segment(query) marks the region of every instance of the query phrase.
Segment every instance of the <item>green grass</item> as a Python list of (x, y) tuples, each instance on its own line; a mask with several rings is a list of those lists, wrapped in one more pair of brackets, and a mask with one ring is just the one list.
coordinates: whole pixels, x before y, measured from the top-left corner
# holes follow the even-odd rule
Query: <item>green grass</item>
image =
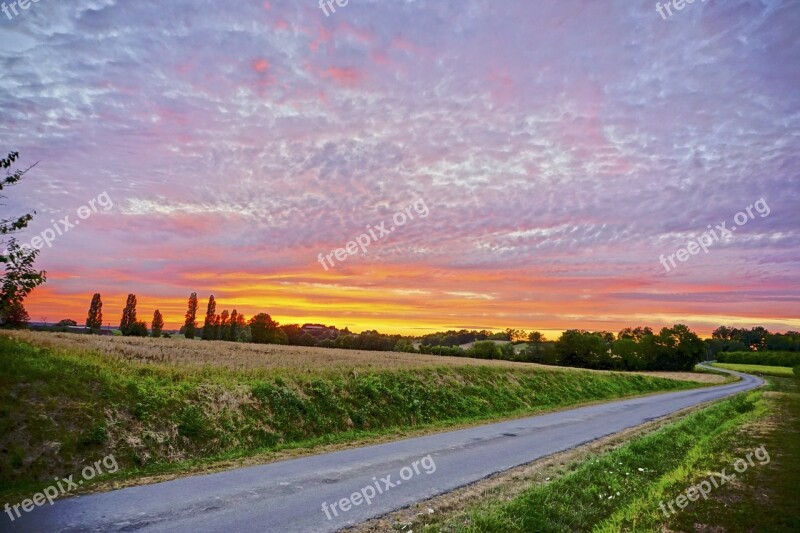
[(772, 394), (767, 397), (769, 418), (764, 425), (754, 425), (736, 434), (728, 445), (730, 456), (742, 457), (745, 451), (763, 445), (770, 455), (770, 464), (751, 468), (737, 476), (738, 484), (721, 486), (707, 501), (700, 500), (675, 516), (669, 523), (670, 530), (691, 531), (696, 529), (697, 524), (713, 525), (720, 531), (800, 532), (800, 508), (797, 504), (797, 481), (800, 477), (800, 382), (793, 378), (769, 377), (770, 389), (781, 394)]
[(60, 347), (43, 348), (0, 335), (0, 433), (4, 438), (0, 454), (0, 495), (27, 491), (58, 476), (65, 476), (111, 453), (120, 465), (117, 479), (183, 470), (190, 467), (284, 449), (346, 442), (413, 429), (443, 427), (464, 423), (520, 416), (551, 409), (645, 393), (691, 388), (699, 384), (630, 374), (473, 366), (374, 371), (335, 375), (319, 373), (276, 375), (268, 379), (219, 367), (186, 373), (179, 367), (136, 363), (94, 352), (76, 352)]
[(763, 365), (743, 364), (712, 363), (713, 366), (725, 369), (747, 373), (764, 375), (768, 375), (780, 377), (790, 377), (794, 375), (792, 367), (770, 366)]
[(533, 487), (508, 502), (488, 502), (465, 516), (455, 517), (453, 521), (427, 526), (422, 531), (511, 532), (617, 531), (658, 531), (664, 519), (658, 502), (671, 500), (691, 485), (702, 472), (704, 476), (710, 461), (723, 465), (726, 439), (737, 427), (765, 411), (761, 392), (752, 392), (719, 402), (649, 435), (637, 438), (616, 450), (575, 466), (575, 470), (553, 481)]
[[(509, 500), (492, 497), (463, 511), (423, 519), (412, 526), (415, 531), (434, 532), (539, 532), (588, 531), (608, 533), (624, 531), (739, 531), (800, 532), (800, 508), (797, 504), (797, 480), (800, 476), (800, 381), (792, 377), (767, 377), (770, 393), (766, 395), (763, 389), (739, 395), (704, 408), (649, 434), (633, 439), (621, 447), (583, 462), (566, 465), (567, 473), (551, 481), (535, 485)], [(675, 513), (666, 518), (659, 504), (673, 501), (690, 487), (708, 478), (710, 472), (734, 472), (733, 463), (762, 445), (768, 451), (770, 462), (758, 462), (737, 476), (736, 481), (712, 490), (708, 498), (691, 502), (682, 510), (674, 503)]]

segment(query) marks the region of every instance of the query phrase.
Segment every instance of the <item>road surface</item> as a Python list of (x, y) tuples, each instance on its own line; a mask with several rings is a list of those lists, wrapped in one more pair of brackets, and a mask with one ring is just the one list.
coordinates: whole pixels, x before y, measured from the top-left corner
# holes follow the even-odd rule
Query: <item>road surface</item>
[(57, 500), (53, 506), (45, 504), (11, 522), (5, 512), (0, 519), (0, 531), (48, 532), (89, 531), (184, 532), (333, 532), (474, 482), (491, 475), (588, 442), (698, 404), (720, 399), (762, 385), (762, 379), (736, 372), (743, 380), (720, 386), (632, 398), (482, 426), (205, 475), (193, 476), (151, 485), (127, 488), (110, 492)]

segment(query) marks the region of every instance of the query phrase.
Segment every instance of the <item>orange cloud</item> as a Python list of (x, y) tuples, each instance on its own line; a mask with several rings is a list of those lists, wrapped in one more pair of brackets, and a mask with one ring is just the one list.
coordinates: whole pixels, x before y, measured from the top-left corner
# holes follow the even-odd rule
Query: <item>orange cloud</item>
[(269, 62), (265, 59), (261, 58), (259, 59), (253, 60), (252, 65), (253, 70), (259, 73), (262, 73), (268, 70), (270, 66)]

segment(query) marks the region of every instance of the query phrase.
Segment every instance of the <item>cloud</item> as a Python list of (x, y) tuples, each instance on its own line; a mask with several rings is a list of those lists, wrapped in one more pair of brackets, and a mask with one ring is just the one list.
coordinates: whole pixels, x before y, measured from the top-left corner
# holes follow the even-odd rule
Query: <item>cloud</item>
[[(92, 294), (99, 277), (124, 281), (127, 290), (182, 298), (195, 273), (284, 274), (369, 288), (379, 294), (382, 311), (401, 304), (408, 323), (441, 324), (430, 295), (469, 305), (447, 323), (488, 323), (488, 311), (528, 326), (550, 314), (565, 324), (581, 318), (640, 314), (720, 317), (739, 313), (785, 319), (796, 315), (786, 303), (758, 295), (797, 292), (800, 227), (797, 130), (800, 125), (800, 45), (795, 37), (800, 15), (790, 1), (698, 3), (663, 22), (650, 4), (545, 1), (531, 3), (354, 1), (327, 18), (314, 4), (256, 2), (231, 8), (216, 2), (97, 1), (41, 3), (0, 28), (0, 133), (28, 162), (42, 161), (8, 201), (10, 211), (38, 210), (31, 235), (106, 189), (120, 207), (96, 225), (88, 224), (40, 257), (51, 272), (81, 272), (74, 278), (51, 277), (49, 307), (63, 294)], [(744, 227), (735, 240), (665, 275), (657, 260), (708, 226), (728, 219), (764, 196), (772, 215)], [(422, 197), (431, 213), (369, 249), (368, 255), (325, 274), (316, 262), (316, 254), (334, 249)], [(374, 317), (358, 302), (328, 311), (329, 294), (313, 293), (293, 305), (286, 294), (280, 309), (289, 318), (303, 314)], [(270, 306), (271, 289), (243, 284), (239, 292), (253, 291), (248, 306)], [(653, 302), (652, 288), (673, 296)], [(403, 320), (387, 316), (385, 324), (396, 326)], [(465, 297), (491, 294), (492, 300)]]

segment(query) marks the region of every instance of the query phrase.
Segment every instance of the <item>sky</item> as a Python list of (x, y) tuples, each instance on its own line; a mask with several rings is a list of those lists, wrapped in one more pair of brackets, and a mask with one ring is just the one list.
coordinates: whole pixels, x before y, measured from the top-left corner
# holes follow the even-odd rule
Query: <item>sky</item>
[[(800, 0), (711, 0), (661, 12), (652, 1), (513, 0), (353, 0), (321, 9), (315, 1), (41, 1), (0, 14), (0, 152), (19, 151), (21, 168), (38, 162), (0, 209), (3, 217), (35, 209), (35, 219), (18, 240), (43, 248), (36, 263), (49, 277), (25, 302), (33, 321), (84, 320), (94, 291), (103, 294), (105, 323), (118, 324), (127, 293), (137, 294), (139, 318), (149, 322), (158, 307), (170, 328), (181, 324), (189, 293), (197, 291), (202, 316), (209, 293), (217, 298), (217, 311), (267, 312), (282, 324), (313, 322), (411, 335), (446, 329), (535, 329), (553, 336), (563, 329), (618, 330), (627, 326), (684, 323), (705, 336), (719, 325), (800, 330)], [(366, 244), (352, 255), (342, 248), (359, 238)]]

